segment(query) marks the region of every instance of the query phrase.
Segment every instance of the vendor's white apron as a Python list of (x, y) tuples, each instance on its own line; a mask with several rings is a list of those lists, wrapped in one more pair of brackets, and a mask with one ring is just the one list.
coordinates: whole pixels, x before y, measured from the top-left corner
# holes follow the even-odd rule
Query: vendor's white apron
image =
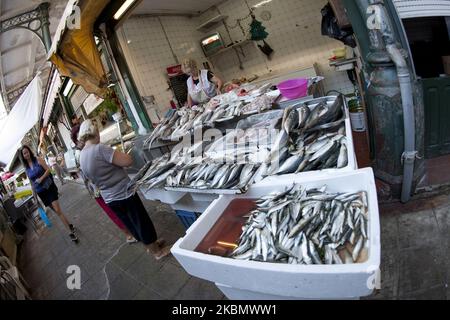
[(208, 70), (202, 70), (199, 78), (199, 82), (197, 85), (195, 84), (192, 76), (187, 80), (188, 92), (192, 99), (194, 104), (199, 104), (208, 102), (212, 98), (216, 95), (216, 89), (215, 84), (211, 83), (208, 79)]

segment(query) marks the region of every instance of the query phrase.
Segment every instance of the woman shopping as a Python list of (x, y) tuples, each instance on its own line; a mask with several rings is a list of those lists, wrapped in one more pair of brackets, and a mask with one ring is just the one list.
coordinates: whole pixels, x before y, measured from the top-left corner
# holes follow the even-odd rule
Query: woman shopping
[(220, 95), (223, 84), (222, 80), (215, 75), (211, 72), (207, 70), (199, 70), (196, 61), (190, 59), (186, 59), (182, 65), (183, 72), (190, 76), (187, 81), (188, 93), (187, 98), (188, 106), (191, 107), (195, 105), (200, 104), (207, 103), (209, 100), (217, 95)]
[(61, 184), (62, 185), (64, 185), (64, 172), (60, 165), (59, 165), (57, 157), (52, 153), (54, 152), (49, 152), (47, 155), (48, 162), (50, 167), (53, 169)]
[(125, 234), (127, 243), (132, 244), (138, 242), (130, 233), (122, 222), (112, 210), (108, 206), (104, 201), (100, 194), (100, 190), (84, 175), (82, 171), (79, 172), (87, 188), (89, 193), (108, 216), (115, 225)]
[(26, 174), (31, 183), (32, 189), (39, 197), (46, 207), (51, 207), (56, 213), (69, 232), (69, 236), (72, 241), (78, 242), (78, 239), (75, 233), (75, 228), (68, 220), (62, 211), (59, 203), (58, 190), (55, 184), (49, 168), (43, 159), (36, 157), (28, 146), (23, 146), (20, 150), (20, 158), (26, 170)]
[(102, 197), (107, 205), (118, 217), (134, 237), (137, 240), (143, 243), (149, 252), (158, 260), (170, 254), (170, 246), (163, 246), (163, 241), (158, 239), (154, 226), (141, 200), (137, 194), (129, 191), (130, 180), (124, 168), (131, 166), (133, 161), (130, 155), (117, 151), (110, 147), (100, 144), (100, 139), (98, 130), (93, 124), (91, 120), (87, 120), (82, 123), (80, 129), (78, 139), (86, 144), (80, 154), (80, 166), (83, 174), (99, 188)]

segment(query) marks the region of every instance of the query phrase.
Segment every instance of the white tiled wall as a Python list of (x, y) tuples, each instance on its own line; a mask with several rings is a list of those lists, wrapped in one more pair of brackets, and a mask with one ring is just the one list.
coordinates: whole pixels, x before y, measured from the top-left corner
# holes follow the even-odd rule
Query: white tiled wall
[[(328, 59), (332, 54), (332, 50), (343, 46), (342, 43), (321, 35), (321, 10), (328, 0), (274, 0), (255, 10), (256, 18), (261, 21), (269, 34), (267, 42), (275, 51), (270, 61), (257, 47), (255, 43), (249, 43), (244, 46), (243, 71), (239, 69), (239, 64), (235, 51), (231, 50), (210, 59), (216, 73), (226, 81), (244, 76), (263, 75), (271, 71), (295, 70), (310, 67), (317, 62), (321, 74), (326, 77), (325, 86), (326, 91), (333, 89), (346, 93), (353, 91), (353, 86), (348, 79), (346, 72), (335, 72), (328, 64)], [(123, 26), (124, 33), (129, 53), (135, 64), (134, 76), (141, 79), (137, 82), (142, 95), (154, 95), (159, 108), (159, 113), (163, 114), (167, 107), (172, 96), (168, 89), (165, 67), (176, 63), (157, 17), (132, 17)], [(199, 25), (219, 13), (215, 8), (196, 18), (174, 17), (160, 17), (174, 51), (180, 62), (186, 57), (193, 57), (200, 63), (206, 61), (198, 41), (209, 33), (219, 31), (227, 44), (231, 42), (245, 39), (248, 36), (243, 34), (241, 28), (230, 28), (231, 40), (221, 22), (205, 33), (195, 30)], [(218, 7), (221, 14), (228, 16), (226, 23), (231, 27), (236, 26), (237, 19), (246, 17), (249, 12), (244, 0), (228, 0)], [(273, 17), (268, 21), (263, 21), (260, 14), (264, 11), (269, 11)], [(241, 23), (247, 33), (252, 19), (248, 18)], [(261, 0), (247, 0), (250, 6), (261, 2)]]
[[(345, 72), (336, 72), (329, 67), (328, 59), (332, 54), (332, 50), (344, 46), (341, 42), (332, 39), (321, 35), (321, 21), (322, 17), (320, 11), (326, 4), (328, 0), (274, 0), (256, 9), (255, 14), (257, 19), (263, 23), (269, 35), (266, 41), (275, 51), (270, 61), (258, 48), (250, 44), (245, 47), (244, 70), (239, 69), (236, 54), (232, 51), (212, 59), (213, 63), (222, 73), (223, 77), (227, 80), (241, 76), (255, 74), (262, 74), (271, 70), (275, 71), (289, 69), (298, 69), (311, 66), (316, 62), (319, 66), (320, 72), (326, 77), (325, 86), (326, 90), (336, 89), (345, 93), (353, 90), (353, 86), (349, 80)], [(238, 19), (248, 16), (249, 10), (244, 0), (229, 0), (218, 7), (221, 14), (229, 17), (225, 22), (230, 26), (235, 26)], [(233, 41), (247, 39), (240, 27), (229, 30)], [(206, 21), (219, 13), (216, 9), (211, 9), (203, 14), (200, 18), (200, 22)], [(224, 26), (219, 26), (212, 30), (218, 30), (226, 41), (230, 40)], [(251, 18), (249, 17), (241, 23), (247, 34), (250, 28)], [(269, 11), (272, 17), (269, 21), (265, 21), (260, 17), (263, 11)], [(262, 1), (260, 0), (248, 0), (248, 4), (252, 6)]]
[[(161, 117), (170, 106), (170, 101), (173, 97), (167, 82), (167, 67), (181, 63), (185, 57), (192, 57), (198, 60), (199, 63), (205, 60), (204, 56), (198, 43), (202, 35), (195, 30), (197, 26), (197, 20), (189, 18), (176, 16), (176, 17), (131, 17), (123, 26), (121, 32), (123, 32), (125, 40), (122, 44), (128, 46), (128, 51), (134, 63), (133, 75), (139, 88), (141, 95), (146, 96), (154, 96), (158, 109), (158, 113)], [(169, 41), (167, 41), (163, 30), (166, 31)], [(176, 56), (176, 59), (171, 51), (170, 44)]]

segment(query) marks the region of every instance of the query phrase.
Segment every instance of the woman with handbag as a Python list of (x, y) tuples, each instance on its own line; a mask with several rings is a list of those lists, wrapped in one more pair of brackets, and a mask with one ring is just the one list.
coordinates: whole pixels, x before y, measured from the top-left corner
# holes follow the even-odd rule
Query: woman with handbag
[(58, 190), (55, 184), (49, 168), (43, 159), (35, 156), (28, 146), (23, 146), (20, 150), (20, 158), (26, 170), (26, 174), (29, 179), (30, 180), (33, 192), (37, 194), (45, 206), (53, 209), (69, 232), (70, 239), (74, 242), (78, 242), (78, 238), (75, 234), (75, 228), (68, 220), (62, 211), (59, 202)]
[(222, 80), (215, 75), (209, 70), (199, 70), (196, 61), (190, 59), (186, 59), (182, 65), (182, 69), (184, 73), (190, 76), (187, 80), (188, 95), (187, 96), (188, 106), (191, 107), (195, 105), (206, 103), (211, 99), (217, 95), (220, 95), (223, 84)]

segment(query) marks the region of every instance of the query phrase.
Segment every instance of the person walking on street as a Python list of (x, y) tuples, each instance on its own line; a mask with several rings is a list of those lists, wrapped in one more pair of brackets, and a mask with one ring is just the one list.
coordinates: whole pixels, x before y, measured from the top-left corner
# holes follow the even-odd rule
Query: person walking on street
[(131, 156), (113, 149), (100, 143), (100, 138), (98, 130), (93, 124), (91, 120), (86, 120), (81, 125), (78, 139), (85, 145), (80, 154), (80, 167), (84, 175), (96, 185), (100, 190), (101, 195), (107, 205), (118, 217), (136, 239), (144, 244), (148, 253), (153, 254), (154, 258), (158, 260), (169, 255), (171, 246), (163, 246), (164, 241), (157, 238), (157, 234), (153, 224), (138, 194), (129, 191), (130, 180), (124, 168), (132, 166), (133, 160)]
[(61, 185), (64, 185), (64, 174), (63, 170), (59, 165), (57, 157), (51, 152), (49, 152), (47, 156), (49, 165), (54, 171), (56, 175), (61, 183)]
[(80, 130), (81, 123), (77, 115), (73, 115), (71, 121), (72, 121), (71, 138), (72, 142), (74, 143), (75, 147), (76, 150), (80, 150), (82, 149), (82, 145), (78, 139), (79, 130)]
[(46, 207), (51, 207), (56, 213), (69, 232), (69, 236), (72, 241), (78, 242), (78, 239), (75, 233), (75, 227), (71, 224), (69, 222), (61, 208), (59, 202), (58, 190), (54, 182), (50, 172), (50, 169), (42, 158), (36, 157), (28, 146), (24, 146), (20, 149), (19, 156), (26, 170), (26, 174), (30, 181), (33, 192), (39, 197)]

